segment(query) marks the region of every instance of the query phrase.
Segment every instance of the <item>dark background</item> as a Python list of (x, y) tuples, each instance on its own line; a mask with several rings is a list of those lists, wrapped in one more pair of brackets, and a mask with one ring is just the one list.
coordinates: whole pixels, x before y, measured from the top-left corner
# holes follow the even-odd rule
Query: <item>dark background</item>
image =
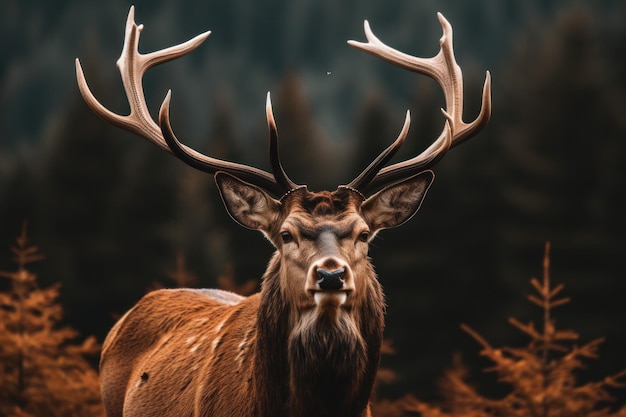
[[(456, 57), (465, 74), (466, 121), (477, 114), (485, 69), (493, 72), (493, 120), (479, 136), (450, 153), (436, 168), (437, 178), (418, 216), (401, 228), (382, 232), (370, 251), (388, 298), (387, 334), (398, 352), (383, 362), (399, 374), (399, 382), (383, 391), (392, 396), (410, 392), (426, 399), (433, 396), (436, 379), (450, 363), (453, 352), (462, 352), (483, 388), (493, 384), (492, 376), (480, 373), (479, 347), (458, 325), (466, 322), (495, 345), (523, 345), (527, 340), (507, 323), (508, 316), (540, 323), (540, 311), (526, 300), (531, 276), (540, 277), (544, 243), (552, 241), (552, 279), (565, 285), (572, 302), (554, 312), (559, 326), (580, 332), (581, 343), (606, 336), (600, 355), (580, 377), (597, 379), (626, 367), (624, 258), (626, 161), (626, 7), (623, 1), (491, 0), (474, 1), (348, 0), (185, 1), (136, 1), (136, 22), (145, 24), (139, 50), (147, 52), (179, 43), (207, 29), (214, 33), (193, 54), (148, 72), (145, 88), (154, 113), (168, 88), (173, 89), (172, 114), (174, 129), (183, 141), (208, 154), (266, 168), (265, 92), (272, 91), (285, 168), (296, 182), (309, 184), (311, 189), (331, 188), (351, 180), (376, 154), (396, 137), (407, 108), (413, 115), (411, 134), (399, 158), (417, 154), (435, 138), (442, 127), (442, 94), (433, 81), (395, 68), (345, 45), (348, 39), (364, 40), (362, 21), (368, 18), (375, 33), (386, 43), (413, 55), (435, 55), (441, 31), (435, 13), (440, 10), (454, 26)], [(144, 141), (108, 125), (89, 112), (75, 88), (74, 57), (80, 57), (92, 90), (108, 107), (123, 113), (127, 108), (115, 64), (121, 49), (128, 3), (121, 1), (2, 1), (0, 7), (0, 247), (8, 248), (0, 257), (0, 270), (11, 270), (9, 247), (27, 217), (32, 240), (48, 257), (34, 267), (43, 285), (61, 281), (67, 323), (102, 340), (116, 317), (130, 307), (155, 280), (171, 285), (167, 278), (181, 252), (202, 286), (215, 286), (217, 277), (230, 273), (240, 283), (260, 277), (273, 249), (260, 234), (239, 228), (225, 213), (210, 176), (200, 174)]]

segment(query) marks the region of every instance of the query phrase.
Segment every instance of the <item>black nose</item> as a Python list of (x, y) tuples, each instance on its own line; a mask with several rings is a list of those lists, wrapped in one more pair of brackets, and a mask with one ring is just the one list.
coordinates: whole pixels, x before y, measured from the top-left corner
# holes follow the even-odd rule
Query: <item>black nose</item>
[(322, 290), (338, 290), (342, 288), (344, 283), (343, 276), (345, 272), (345, 268), (342, 268), (331, 271), (327, 271), (320, 268), (316, 271), (320, 277), (320, 278), (317, 282)]

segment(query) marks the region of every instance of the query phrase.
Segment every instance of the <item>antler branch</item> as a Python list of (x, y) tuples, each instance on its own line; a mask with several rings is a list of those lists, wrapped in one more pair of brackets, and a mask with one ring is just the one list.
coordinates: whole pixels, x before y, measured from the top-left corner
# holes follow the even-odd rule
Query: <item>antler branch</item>
[[(372, 163), (354, 180), (348, 185), (363, 192), (369, 191), (389, 183), (410, 177), (434, 165), (451, 148), (470, 138), (486, 125), (490, 118), (491, 106), (490, 73), (487, 71), (483, 89), (481, 110), (476, 119), (469, 123), (463, 122), (463, 81), (462, 72), (454, 57), (452, 38), (452, 27), (442, 14), (437, 14), (443, 30), (443, 35), (440, 40), (440, 51), (432, 58), (422, 58), (409, 55), (388, 46), (375, 36), (366, 20), (364, 24), (364, 30), (368, 42), (347, 41), (350, 45), (402, 68), (431, 77), (442, 87), (444, 93), (446, 109), (441, 111), (447, 119), (441, 135), (424, 151), (414, 158), (383, 168), (381, 163)], [(398, 139), (379, 156), (376, 161), (399, 146)], [(406, 122), (403, 131), (408, 130)]]
[(89, 88), (78, 58), (76, 60), (76, 70), (78, 86), (82, 96), (90, 108), (99, 116), (110, 123), (144, 138), (165, 150), (172, 153), (194, 168), (213, 174), (219, 171), (225, 171), (279, 196), (297, 186), (286, 175), (279, 162), (276, 127), (272, 113), (268, 94), (268, 104), (267, 111), (270, 134), (270, 159), (272, 163), (273, 174), (254, 167), (213, 158), (198, 152), (179, 142), (175, 136), (170, 124), (169, 109), (171, 91), (168, 92), (161, 106), (158, 125), (151, 116), (146, 103), (142, 83), (143, 76), (147, 70), (161, 63), (175, 59), (190, 52), (200, 45), (209, 36), (210, 31), (205, 32), (181, 44), (146, 54), (138, 53), (138, 44), (143, 25), (136, 25), (134, 18), (134, 6), (131, 6), (127, 20), (123, 50), (117, 63), (130, 108), (130, 113), (125, 116), (111, 112), (97, 100)]

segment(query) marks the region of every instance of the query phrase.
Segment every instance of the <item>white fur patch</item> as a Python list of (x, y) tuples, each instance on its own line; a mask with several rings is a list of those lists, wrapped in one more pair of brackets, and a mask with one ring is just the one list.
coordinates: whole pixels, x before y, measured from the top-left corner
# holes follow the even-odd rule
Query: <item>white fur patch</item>
[(217, 335), (219, 333), (228, 319), (224, 319), (217, 325), (214, 331)]
[(213, 340), (212, 345), (212, 350), (214, 354), (217, 348), (217, 347), (221, 340), (221, 336), (218, 336)]
[(338, 305), (343, 305), (347, 298), (347, 293), (344, 291), (316, 291), (314, 294), (314, 300), (317, 305), (334, 304), (338, 303)]

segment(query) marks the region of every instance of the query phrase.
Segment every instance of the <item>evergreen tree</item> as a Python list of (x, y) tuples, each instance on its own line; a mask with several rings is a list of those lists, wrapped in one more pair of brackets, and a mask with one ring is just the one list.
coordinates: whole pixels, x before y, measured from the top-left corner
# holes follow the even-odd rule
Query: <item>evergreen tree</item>
[(36, 277), (26, 266), (43, 258), (37, 247), (29, 245), (25, 222), (21, 233), (12, 249), (17, 269), (13, 272), (0, 271), (0, 277), (10, 279), (10, 290), (0, 293), (0, 413), (7, 416), (60, 417), (104, 416), (100, 398), (97, 373), (92, 369), (86, 357), (99, 354), (100, 348), (93, 337), (86, 338), (81, 345), (75, 343), (78, 333), (70, 327), (58, 327), (62, 317), (62, 307), (57, 301), (59, 294), (59, 284), (46, 288), (39, 288)]
[[(33, 170), (32, 165), (21, 158), (0, 174), (4, 176), (0, 184), (0, 217), (10, 224), (18, 224), (21, 219), (26, 218), (33, 219), (36, 223), (42, 218), (42, 212), (41, 197), (38, 192), (40, 186), (38, 173)], [(1, 238), (9, 239), (9, 236), (1, 236)]]
[[(119, 310), (119, 294), (130, 279), (120, 272), (130, 269), (120, 265), (124, 242), (128, 242), (123, 220), (130, 192), (126, 164), (133, 166), (135, 156), (121, 140), (130, 138), (123, 136), (113, 127), (100, 121), (85, 104), (77, 92), (71, 99), (65, 112), (54, 128), (50, 130), (45, 142), (43, 163), (39, 167), (40, 187), (38, 191), (41, 207), (41, 232), (47, 247), (50, 261), (47, 269), (63, 276), (66, 289), (64, 297), (68, 314), (81, 330), (101, 333), (104, 329), (91, 329), (94, 322), (104, 324), (111, 311)], [(99, 91), (97, 71), (90, 71), (93, 76), (92, 89)], [(88, 317), (74, 312), (84, 311), (88, 309), (93, 313)]]
[[(168, 265), (168, 257), (175, 254), (172, 232), (176, 220), (178, 173), (174, 171), (180, 162), (138, 137), (127, 133), (98, 119), (77, 93), (68, 105), (63, 117), (47, 138), (45, 160), (42, 169), (41, 191), (47, 238), (51, 248), (50, 258), (56, 271), (62, 271), (67, 289), (64, 296), (69, 315), (80, 330), (94, 331), (101, 335), (111, 325), (110, 314), (126, 310), (142, 295), (144, 290)], [(101, 89), (97, 70), (89, 67), (90, 86), (103, 102), (107, 103), (107, 93), (99, 94)], [(87, 309), (93, 313), (88, 317), (79, 313)], [(94, 322), (103, 328), (93, 329)]]
[(465, 324), (461, 327), (482, 345), (481, 355), (487, 358), (494, 366), (486, 368), (497, 375), (498, 382), (507, 385), (507, 393), (497, 399), (480, 394), (476, 386), (468, 381), (469, 373), (467, 368), (457, 357), (453, 368), (447, 372), (439, 384), (444, 400), (439, 404), (430, 404), (409, 396), (405, 401), (405, 410), (419, 413), (423, 417), (524, 417), (528, 416), (549, 417), (626, 417), (626, 405), (613, 410), (608, 405), (615, 400), (611, 393), (613, 389), (626, 387), (623, 380), (626, 375), (626, 370), (594, 382), (580, 383), (577, 372), (584, 367), (587, 360), (597, 358), (599, 347), (604, 339), (600, 338), (579, 346), (575, 343), (579, 338), (578, 333), (571, 330), (560, 330), (553, 315), (554, 308), (570, 302), (569, 298), (559, 296), (564, 284), (553, 286), (550, 280), (550, 246), (546, 243), (543, 267), (543, 280), (532, 278), (531, 283), (536, 293), (528, 296), (528, 300), (542, 309), (542, 323), (538, 329), (533, 322), (524, 323), (514, 318), (509, 319), (509, 323), (529, 337), (530, 341), (526, 347), (494, 347), (478, 333)]
[(607, 113), (604, 93), (608, 76), (599, 47), (600, 32), (594, 25), (591, 11), (586, 9), (574, 9), (559, 19), (551, 29), (536, 33), (520, 44), (503, 87), (509, 89), (503, 112), (508, 127), (500, 134), (505, 140), (500, 141), (506, 152), (510, 182), (505, 196), (515, 212), (525, 217), (510, 219), (511, 223), (506, 225), (518, 245), (530, 245), (537, 240), (539, 230), (549, 230), (565, 245), (573, 244), (572, 235), (587, 234), (582, 245), (574, 243), (583, 251), (593, 250), (593, 237), (589, 235), (593, 226), (594, 206), (603, 205), (600, 189), (603, 166), (607, 150), (613, 153), (619, 145), (610, 132), (616, 124)]
[[(259, 234), (241, 227), (231, 219), (225, 210), (212, 175), (183, 166), (177, 194), (178, 200), (178, 215), (176, 230), (176, 243), (200, 278), (201, 286), (214, 287), (218, 285), (217, 278), (229, 272), (242, 281), (260, 278), (270, 257), (272, 248)], [(265, 129), (261, 132), (262, 139), (256, 139), (249, 154), (240, 147), (240, 131), (237, 127), (236, 119), (230, 98), (227, 94), (222, 93), (217, 96), (215, 105), (209, 117), (209, 131), (205, 153), (216, 158), (244, 163), (261, 167), (267, 164), (267, 133)], [(256, 150), (262, 147), (262, 151)]]
[(359, 111), (354, 132), (352, 141), (354, 145), (348, 162), (351, 167), (350, 171), (351, 175), (355, 176), (371, 163), (379, 154), (394, 141), (401, 128), (393, 124), (394, 120), (386, 103), (377, 91), (373, 91), (363, 99), (364, 103)]
[[(180, 182), (179, 201), (179, 246), (187, 256), (189, 262), (199, 274), (206, 287), (214, 287), (216, 278), (233, 262), (233, 253), (232, 230), (236, 228), (229, 217), (225, 215), (221, 199), (212, 175), (184, 166)], [(239, 132), (236, 127), (235, 116), (230, 96), (223, 92), (218, 94), (209, 117), (209, 135), (203, 142), (204, 146), (203, 151), (208, 155), (221, 159), (240, 162), (243, 156), (239, 145)]]
[[(614, 110), (616, 101), (625, 96), (626, 86), (617, 69), (623, 54), (615, 53), (606, 41), (610, 29), (590, 7), (572, 6), (552, 23), (519, 40), (514, 58), (502, 75), (504, 95), (497, 128), (498, 144), (503, 148), (503, 164), (500, 196), (508, 215), (500, 224), (499, 244), (502, 248), (500, 254), (505, 270), (522, 272), (520, 265), (525, 265), (534, 253), (535, 242), (549, 238), (559, 249), (555, 256), (562, 257), (561, 268), (572, 278), (574, 294), (586, 294), (571, 318), (583, 321), (590, 327), (581, 330), (593, 333), (600, 326), (606, 326), (606, 312), (598, 312), (597, 305), (620, 305), (624, 288), (622, 266), (624, 253), (623, 190), (626, 173), (626, 146), (622, 113)], [(607, 329), (609, 338), (623, 337), (618, 329)], [(512, 275), (508, 284), (516, 287), (520, 277)]]
[[(241, 227), (230, 216), (225, 209), (213, 177), (205, 174), (210, 183), (206, 196), (209, 201), (212, 224), (206, 230), (205, 237), (210, 243), (204, 256), (220, 268), (214, 268), (211, 277), (211, 286), (222, 288), (221, 279), (226, 276), (231, 279), (232, 289), (236, 289), (240, 285), (244, 286), (251, 281), (260, 280), (273, 251), (273, 247), (260, 233)], [(217, 99), (217, 110), (211, 119), (210, 139), (215, 145), (210, 148), (209, 153), (223, 159), (239, 162), (268, 169), (269, 142), (267, 128), (264, 122), (250, 146), (252, 152), (242, 145), (241, 131), (238, 127), (236, 116), (230, 97), (222, 94)]]

